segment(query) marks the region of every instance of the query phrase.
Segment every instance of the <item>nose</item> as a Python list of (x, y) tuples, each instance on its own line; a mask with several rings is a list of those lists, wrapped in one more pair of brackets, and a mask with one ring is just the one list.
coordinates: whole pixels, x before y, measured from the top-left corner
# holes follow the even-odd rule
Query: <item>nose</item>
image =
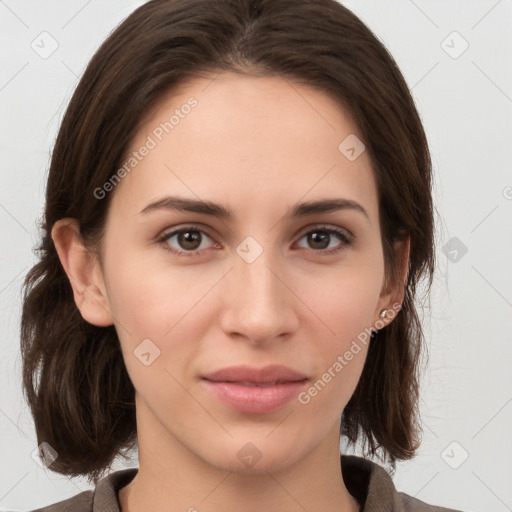
[(271, 251), (263, 251), (258, 258), (250, 263), (234, 253), (234, 267), (228, 275), (223, 294), (223, 306), (221, 314), (221, 326), (225, 333), (232, 338), (236, 337), (247, 340), (253, 344), (263, 344), (285, 339), (294, 333), (298, 327), (298, 317), (296, 308), (300, 303), (293, 293), (293, 284), (290, 271), (286, 269), (284, 264), (278, 264), (276, 258), (271, 257)]

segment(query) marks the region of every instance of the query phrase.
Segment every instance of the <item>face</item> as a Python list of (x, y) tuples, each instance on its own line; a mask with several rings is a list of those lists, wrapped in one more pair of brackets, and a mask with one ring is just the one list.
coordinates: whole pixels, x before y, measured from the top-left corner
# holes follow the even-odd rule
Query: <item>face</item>
[[(346, 110), (324, 93), (278, 78), (244, 77), (225, 72), (214, 80), (198, 78), (167, 97), (146, 117), (128, 151), (139, 154), (114, 189), (103, 241), (101, 275), (108, 310), (119, 336), (126, 365), (136, 391), (139, 435), (172, 444), (213, 466), (233, 471), (276, 471), (309, 455), (328, 438), (337, 439), (341, 413), (353, 393), (362, 371), (368, 346), (353, 343), (361, 332), (375, 324), (381, 309), (389, 306), (389, 296), (383, 294), (384, 263), (379, 226), (377, 190), (369, 156), (365, 150), (356, 158), (362, 136)], [(302, 208), (319, 201), (337, 201), (337, 208)], [(349, 136), (355, 151), (339, 145)], [(219, 370), (242, 366), (241, 370), (214, 375)], [(246, 455), (261, 459), (252, 466)], [(195, 202), (211, 203), (208, 209)]]

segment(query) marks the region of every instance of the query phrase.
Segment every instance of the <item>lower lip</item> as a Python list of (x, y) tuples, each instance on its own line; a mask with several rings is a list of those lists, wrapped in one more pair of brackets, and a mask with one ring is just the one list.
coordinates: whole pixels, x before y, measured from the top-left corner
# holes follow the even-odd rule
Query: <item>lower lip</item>
[(276, 410), (282, 407), (298, 394), (306, 384), (307, 380), (277, 384), (272, 386), (249, 386), (231, 382), (215, 382), (202, 379), (206, 386), (214, 395), (226, 404), (240, 412), (256, 414), (268, 413)]

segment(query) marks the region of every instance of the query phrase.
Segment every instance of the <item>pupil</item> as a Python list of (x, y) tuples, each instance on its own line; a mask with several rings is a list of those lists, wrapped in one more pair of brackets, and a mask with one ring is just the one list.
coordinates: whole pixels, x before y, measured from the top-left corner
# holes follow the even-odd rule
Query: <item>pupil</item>
[(196, 249), (200, 244), (200, 235), (197, 231), (195, 232), (186, 231), (179, 234), (178, 237), (178, 241), (181, 246), (186, 249), (192, 250)]
[[(324, 249), (328, 247), (330, 234), (324, 231), (319, 231), (313, 233), (309, 235), (309, 242), (312, 242), (314, 248), (320, 249)], [(319, 244), (319, 246), (315, 246), (315, 244)]]

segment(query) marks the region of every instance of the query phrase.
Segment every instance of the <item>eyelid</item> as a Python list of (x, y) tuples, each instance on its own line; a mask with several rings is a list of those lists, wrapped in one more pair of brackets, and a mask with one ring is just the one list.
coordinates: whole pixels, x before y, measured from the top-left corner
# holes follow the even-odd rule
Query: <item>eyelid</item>
[(351, 231), (346, 228), (326, 223), (315, 223), (305, 227), (298, 231), (296, 236), (300, 235), (301, 237), (310, 232), (316, 230), (314, 229), (322, 230), (338, 232), (345, 235), (348, 239), (353, 240), (355, 237)]
[(198, 231), (204, 234), (213, 239), (216, 237), (210, 232), (209, 228), (205, 226), (200, 223), (189, 223), (191, 224), (184, 223), (172, 227), (166, 228), (159, 233), (155, 238), (156, 242), (157, 241), (168, 238), (173, 235), (183, 231), (190, 230)]

